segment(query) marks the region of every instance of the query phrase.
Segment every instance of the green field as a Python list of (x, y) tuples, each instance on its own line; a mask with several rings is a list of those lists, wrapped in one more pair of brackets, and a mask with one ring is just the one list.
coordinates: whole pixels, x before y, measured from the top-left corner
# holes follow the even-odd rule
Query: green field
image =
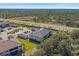
[(29, 43), (29, 39), (25, 39), (27, 40), (19, 38), (17, 39), (23, 44), (21, 45), (25, 46), (26, 50), (33, 49), (31, 48), (36, 48), (37, 46), (37, 44), (30, 42)]

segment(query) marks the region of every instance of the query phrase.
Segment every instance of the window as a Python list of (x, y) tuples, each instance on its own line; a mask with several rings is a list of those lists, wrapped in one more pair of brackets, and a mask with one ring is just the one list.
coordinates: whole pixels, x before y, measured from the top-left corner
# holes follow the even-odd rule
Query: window
[(11, 51), (19, 48), (17, 47), (11, 49), (8, 51)]

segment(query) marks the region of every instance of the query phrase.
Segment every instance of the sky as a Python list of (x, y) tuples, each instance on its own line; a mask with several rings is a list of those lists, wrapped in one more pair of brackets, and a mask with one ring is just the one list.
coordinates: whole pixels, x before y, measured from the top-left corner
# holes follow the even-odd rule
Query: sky
[(0, 9), (79, 9), (79, 3), (0, 3)]

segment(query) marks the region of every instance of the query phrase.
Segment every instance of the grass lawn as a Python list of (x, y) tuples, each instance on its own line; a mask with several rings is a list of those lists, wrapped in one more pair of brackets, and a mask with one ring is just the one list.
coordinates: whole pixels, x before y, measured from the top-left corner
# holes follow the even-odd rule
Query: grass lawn
[(38, 45), (34, 43), (30, 42), (29, 43), (29, 39), (22, 39), (18, 37), (17, 37), (20, 42), (21, 42), (23, 47), (25, 50), (26, 51), (31, 50), (29, 49), (37, 48)]

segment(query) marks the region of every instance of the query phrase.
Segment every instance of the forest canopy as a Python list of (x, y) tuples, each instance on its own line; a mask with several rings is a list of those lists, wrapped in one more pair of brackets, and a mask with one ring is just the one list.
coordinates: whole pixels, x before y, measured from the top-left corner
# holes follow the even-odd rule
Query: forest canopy
[(61, 24), (73, 27), (79, 27), (79, 10), (77, 9), (0, 9), (0, 17), (3, 18), (7, 19), (12, 18), (18, 17), (22, 17), (26, 16), (24, 17), (29, 16), (35, 16), (35, 18), (31, 19), (35, 22), (53, 22), (54, 21)]

